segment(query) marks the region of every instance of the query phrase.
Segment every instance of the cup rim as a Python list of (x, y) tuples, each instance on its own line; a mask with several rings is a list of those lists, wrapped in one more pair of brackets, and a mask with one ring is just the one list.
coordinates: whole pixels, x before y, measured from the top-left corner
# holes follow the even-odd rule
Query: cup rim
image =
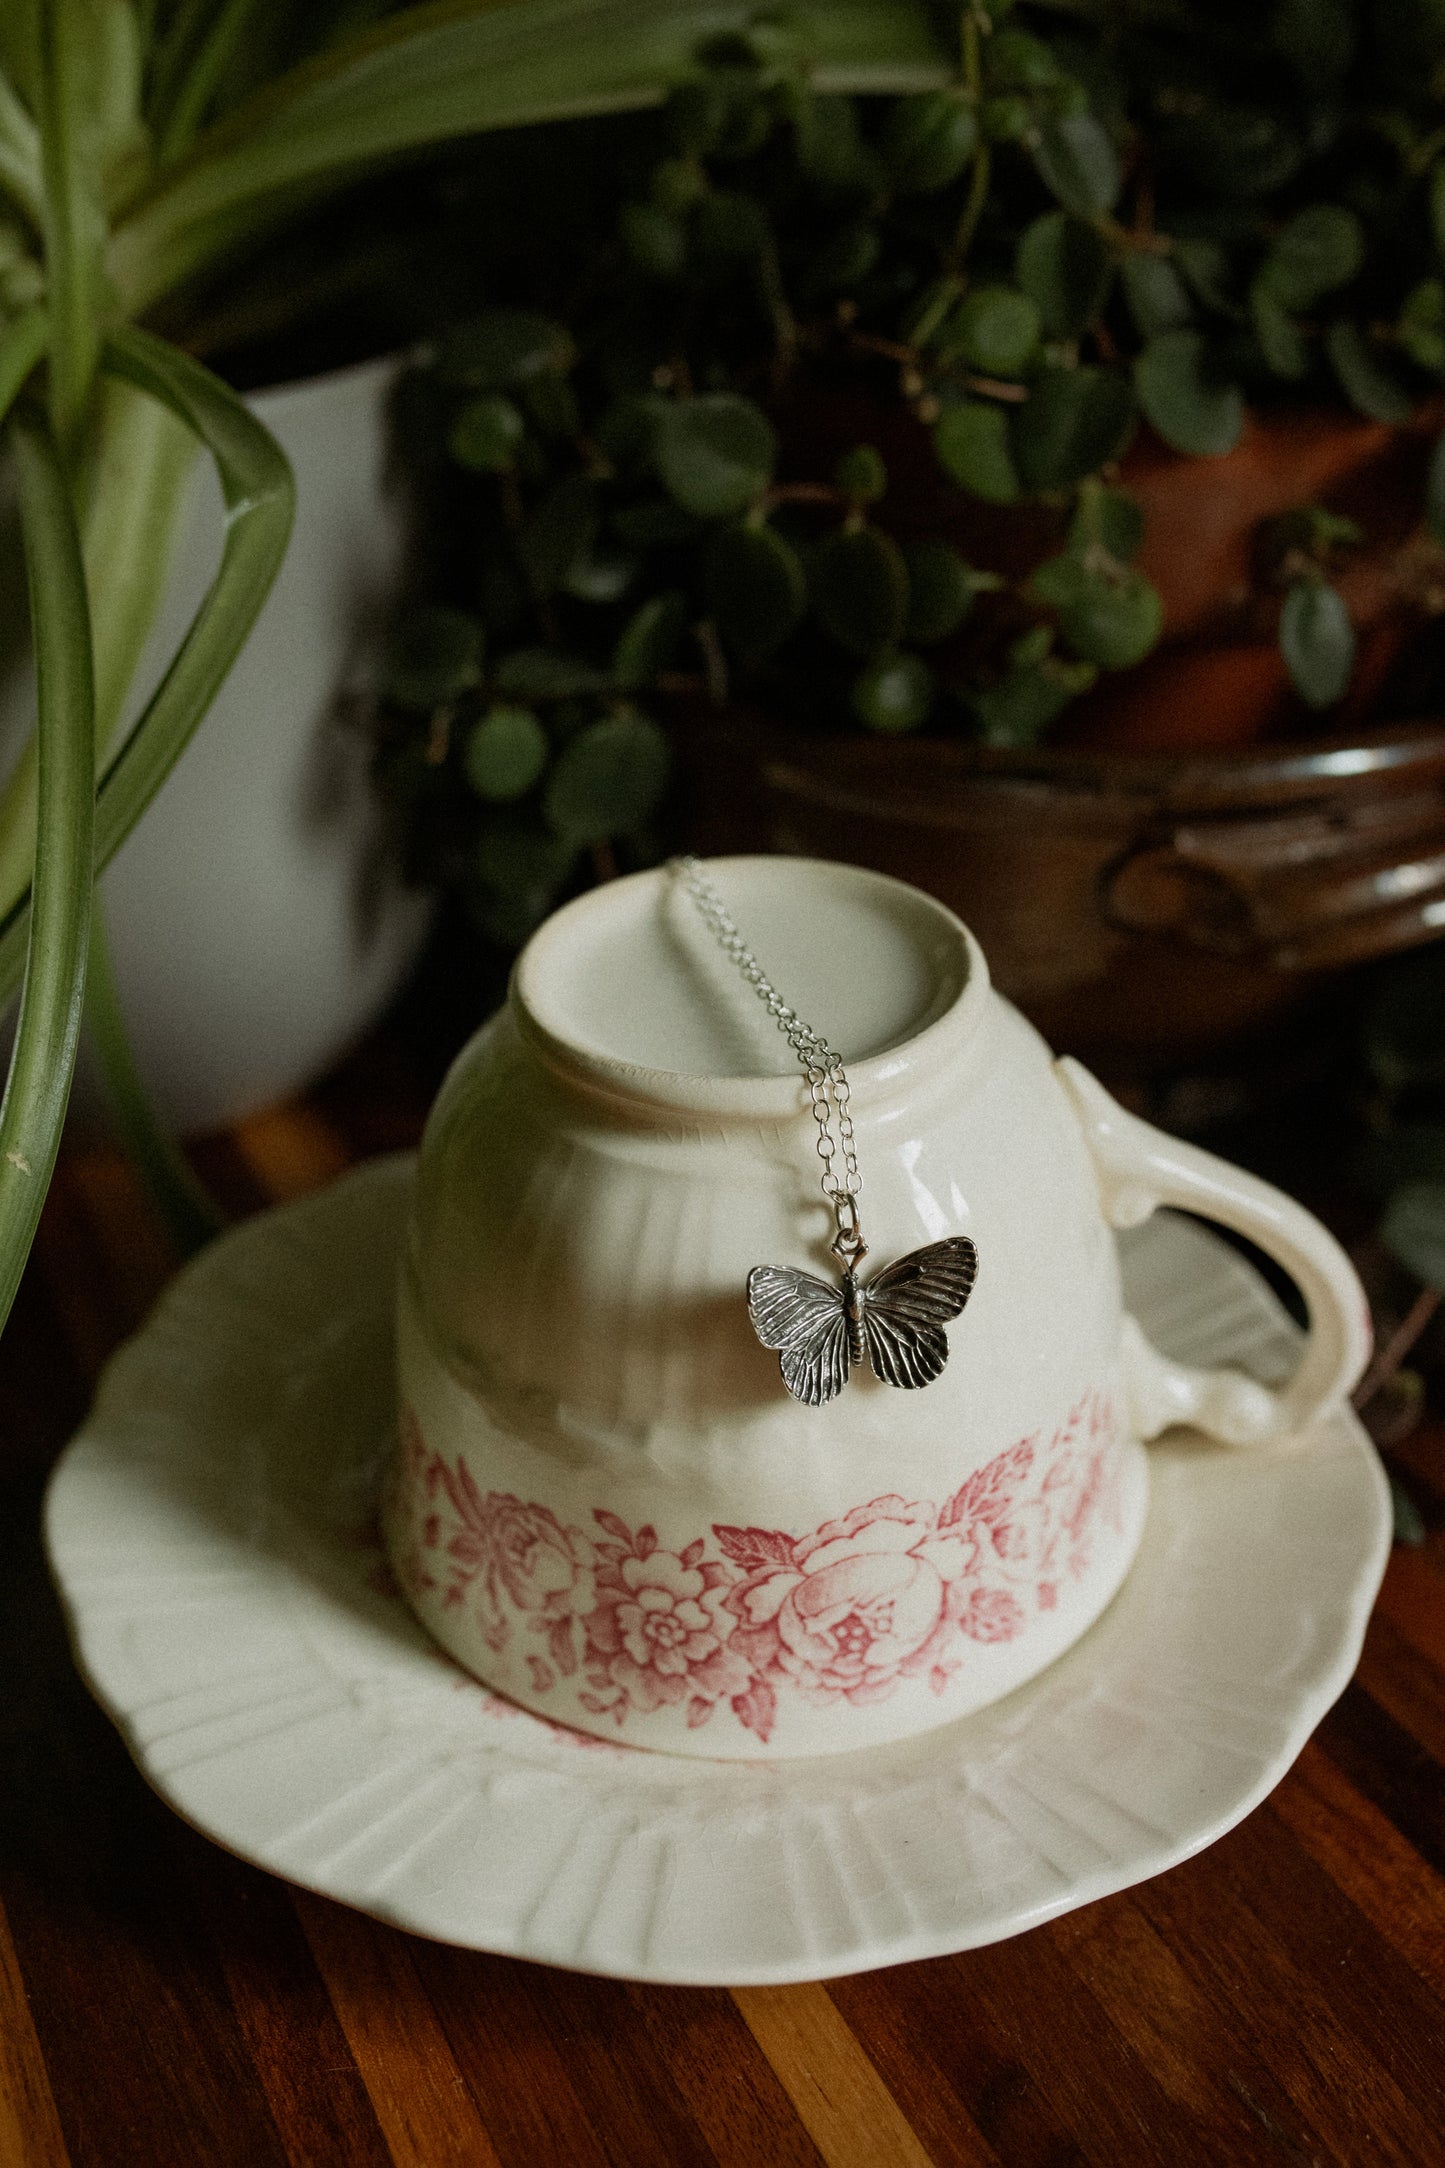
[[(623, 887), (661, 886), (670, 876), (664, 864), (591, 889), (563, 906), (534, 933), (514, 963), (508, 992), (508, 1011), (523, 1038), (561, 1079), (597, 1095), (646, 1106), (758, 1122), (788, 1122), (807, 1109), (800, 1075), (737, 1076), (661, 1068), (626, 1061), (580, 1042), (556, 1019), (549, 1020), (542, 977), (551, 952), (580, 916)], [(785, 853), (748, 853), (707, 859), (709, 872), (783, 861), (845, 873), (876, 890), (899, 892), (930, 912), (962, 950), (961, 986), (942, 1011), (901, 1043), (847, 1064), (855, 1109), (892, 1093), (903, 1082), (943, 1061), (957, 1061), (979, 1027), (991, 985), (985, 954), (966, 925), (936, 897), (898, 878), (842, 861)]]

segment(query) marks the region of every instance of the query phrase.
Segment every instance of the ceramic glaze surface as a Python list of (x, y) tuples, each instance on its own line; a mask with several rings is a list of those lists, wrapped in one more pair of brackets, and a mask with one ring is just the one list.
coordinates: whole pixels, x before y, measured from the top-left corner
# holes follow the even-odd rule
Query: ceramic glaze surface
[[(1132, 1133), (1098, 1142), (1098, 1087), (1060, 1072), (1039, 1036), (991, 990), (978, 947), (941, 905), (879, 875), (807, 861), (733, 859), (712, 872), (779, 991), (848, 1058), (871, 1266), (953, 1233), (974, 1238), (981, 1268), (941, 1377), (920, 1392), (897, 1391), (859, 1370), (838, 1400), (819, 1410), (792, 1401), (748, 1324), (743, 1292), (750, 1267), (768, 1261), (827, 1273), (830, 1235), (805, 1089), (773, 1024), (666, 873), (614, 883), (558, 913), (522, 956), (508, 1007), (458, 1058), (427, 1129), (401, 1279), (398, 1349), (403, 1444), (386, 1514), (393, 1565), (419, 1616), (448, 1650), (486, 1682), (549, 1716), (629, 1742), (718, 1757), (837, 1752), (909, 1735), (999, 1698), (1059, 1656), (1115, 1596), (1140, 1538), (1148, 1488), (1142, 1438), (1182, 1413), (1249, 1435), (1281, 1428), (1273, 1399), (1259, 1384), (1182, 1375), (1126, 1328), (1106, 1204), (1140, 1217), (1135, 1189), (1108, 1190), (1109, 1155), (1147, 1174), (1148, 1151)], [(1247, 1176), (1210, 1176), (1236, 1200)], [(1334, 1345), (1334, 1372), (1363, 1357)]]
[[(150, 1321), (107, 1370), (94, 1411), (60, 1460), (47, 1502), (47, 1540), (81, 1666), (153, 1787), (191, 1823), (245, 1859), (411, 1931), (470, 1947), (635, 1979), (712, 1984), (816, 1979), (990, 1943), (1170, 1867), (1223, 1833), (1277, 1782), (1350, 1674), (1389, 1546), (1389, 1496), (1372, 1448), (1347, 1410), (1319, 1423), (1298, 1451), (1239, 1455), (1182, 1432), (1153, 1450), (1149, 1516), (1134, 1567), (1109, 1611), (1048, 1672), (993, 1707), (908, 1742), (809, 1760), (714, 1763), (634, 1750), (552, 1725), (494, 1694), (447, 1659), (416, 1622), (388, 1575), (375, 1528), (378, 1486), (393, 1446), (392, 1290), (413, 1165), (374, 1163), (300, 1203), (247, 1220), (180, 1273)], [(1167, 1213), (1124, 1240), (1126, 1294), (1174, 1360), (1235, 1363), (1274, 1386), (1296, 1363), (1299, 1335), (1249, 1266), (1200, 1228)]]

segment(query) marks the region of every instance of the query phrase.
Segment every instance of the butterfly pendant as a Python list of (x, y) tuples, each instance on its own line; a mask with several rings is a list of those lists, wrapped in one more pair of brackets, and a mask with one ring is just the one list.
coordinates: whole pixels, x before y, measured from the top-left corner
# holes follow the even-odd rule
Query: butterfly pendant
[(790, 1394), (807, 1405), (820, 1406), (834, 1398), (848, 1381), (852, 1365), (867, 1359), (879, 1380), (908, 1390), (928, 1385), (941, 1373), (949, 1356), (944, 1326), (962, 1312), (975, 1283), (978, 1259), (973, 1241), (957, 1235), (916, 1250), (881, 1270), (864, 1286), (847, 1264), (841, 1289), (797, 1268), (763, 1265), (751, 1270), (747, 1284), (748, 1313), (762, 1346), (779, 1353), (782, 1378)]

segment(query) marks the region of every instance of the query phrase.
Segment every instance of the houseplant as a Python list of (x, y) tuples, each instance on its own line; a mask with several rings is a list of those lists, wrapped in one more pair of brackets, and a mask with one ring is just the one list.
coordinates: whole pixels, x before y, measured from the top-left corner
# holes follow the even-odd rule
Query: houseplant
[[(685, 65), (699, 31), (737, 18), (681, 5), (455, 0), (423, 8), (318, 6), (303, 18), (244, 0), (204, 7), (110, 0), (30, 0), (0, 21), (0, 402), (16, 464), (26, 547), (38, 693), (37, 735), (0, 799), (0, 992), (25, 982), (0, 1131), (0, 1318), (9, 1312), (58, 1144), (77, 1044), (91, 935), (92, 884), (176, 760), (253, 624), (286, 545), (291, 499), (287, 467), (270, 438), (221, 380), (143, 323), (225, 255), (348, 177), (431, 142), (554, 113), (649, 104)], [(226, 497), (226, 536), (219, 572), (156, 693), (123, 745), (114, 738), (124, 696), (158, 602), (168, 534), (194, 445), (211, 453)], [(927, 81), (944, 72), (926, 9), (849, 0), (819, 27), (823, 60), (848, 80)], [(185, 1181), (139, 1101), (112, 1003), (100, 1000), (94, 1023), (135, 1143), (182, 1212)]]
[[(451, 327), (414, 387), (410, 421), (425, 469), (444, 475), (445, 571), (399, 641), (382, 775), (406, 813), (418, 862), (459, 889), (491, 935), (515, 938), (584, 866), (647, 853), (664, 778), (666, 726), (685, 748), (711, 839), (757, 835), (916, 869), (921, 825), (959, 825), (934, 875), (975, 919), (989, 908), (966, 880), (981, 832), (1014, 819), (995, 788), (1082, 791), (1082, 831), (1120, 830), (1080, 879), (1201, 818), (1301, 817), (1310, 835), (1377, 829), (1375, 806), (1321, 802), (1332, 756), (1247, 754), (1195, 796), (1087, 749), (1161, 750), (1118, 722), (1121, 689), (1182, 656), (1205, 691), (1186, 720), (1197, 748), (1216, 710), (1229, 729), (1342, 715), (1358, 647), (1377, 680), (1407, 622), (1425, 622), (1445, 596), (1445, 466), (1428, 436), (1445, 367), (1438, 225), (1445, 202), (1432, 18), (1407, 6), (1291, 6), (1262, 29), (1244, 9), (964, 10), (946, 82), (893, 100), (818, 95), (805, 19), (712, 41), (673, 98), (650, 156), (616, 173), (616, 244), (591, 265), (530, 263), (498, 305)], [(1274, 996), (1289, 941), (1225, 869), (1178, 865), (1168, 877), (1225, 892), (1195, 947), (1229, 955), (1232, 910)], [(1316, 916), (1335, 931), (1350, 882), (1366, 896), (1351, 954), (1427, 931), (1373, 911), (1372, 865), (1330, 863)], [(1242, 506), (1227, 534), (1151, 555), (1151, 535), (1230, 476)], [(1400, 460), (1416, 469), (1369, 532), (1340, 500)], [(1428, 797), (1430, 754), (1392, 746), (1359, 772), (1409, 781)], [(1403, 854), (1419, 856), (1440, 820), (1391, 806)], [(1149, 695), (1150, 729), (1181, 714), (1178, 681)], [(1051, 956), (1079, 946), (1063, 909), (1042, 939)], [(1200, 592), (1203, 560), (1240, 594)], [(1130, 896), (1150, 937), (1176, 930)], [(727, 808), (741, 773), (760, 805)], [(1035, 750), (1049, 732), (1074, 751)]]

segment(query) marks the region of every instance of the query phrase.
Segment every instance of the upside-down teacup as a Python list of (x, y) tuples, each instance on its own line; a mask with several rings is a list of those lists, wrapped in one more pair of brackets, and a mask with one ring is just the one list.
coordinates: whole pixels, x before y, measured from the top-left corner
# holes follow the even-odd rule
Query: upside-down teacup
[[(1089, 1628), (1122, 1584), (1147, 1508), (1147, 1439), (1181, 1421), (1230, 1446), (1285, 1447), (1354, 1383), (1369, 1346), (1359, 1282), (1333, 1239), (1304, 1209), (1259, 1180), (1130, 1116), (1074, 1061), (1060, 1061), (991, 984), (977, 943), (943, 905), (901, 883), (848, 865), (760, 856), (716, 861), (709, 872), (776, 987), (848, 1063), (867, 1235), (877, 1262), (958, 1233), (977, 1244), (978, 1282), (948, 1333), (948, 1365), (922, 1390), (895, 1390), (860, 1366), (838, 1397), (817, 1408), (793, 1399), (749, 1322), (745, 1283), (761, 1262), (827, 1272), (832, 1220), (819, 1190), (808, 1093), (787, 1046), (669, 871), (647, 872), (589, 892), (547, 921), (518, 960), (507, 1007), (466, 1046), (444, 1084), (423, 1142), (400, 1283), (398, 1348), (401, 1438), (384, 1512), (392, 1564), (418, 1617), (465, 1668), (532, 1711), (613, 1740), (707, 1757), (796, 1756), (871, 1745), (931, 1728), (994, 1700), (1038, 1673)], [(1234, 1371), (1193, 1372), (1161, 1357), (1123, 1310), (1111, 1227), (1135, 1224), (1165, 1203), (1241, 1229), (1295, 1277), (1310, 1307), (1310, 1335), (1296, 1377), (1278, 1394)]]

